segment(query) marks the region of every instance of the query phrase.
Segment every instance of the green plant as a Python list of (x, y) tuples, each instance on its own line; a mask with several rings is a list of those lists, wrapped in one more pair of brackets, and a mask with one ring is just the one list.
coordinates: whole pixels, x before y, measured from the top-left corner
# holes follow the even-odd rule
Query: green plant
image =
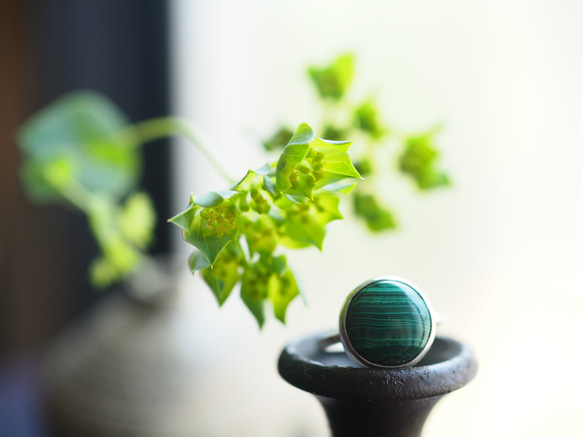
[[(352, 141), (337, 141), (347, 130), (331, 121), (324, 122), (324, 133), (334, 139), (327, 140), (316, 137), (311, 127), (304, 123), (292, 131), (281, 130), (266, 147), (273, 148), (283, 146), (278, 159), (255, 170), (250, 170), (239, 181), (233, 182), (200, 141), (193, 126), (184, 120), (173, 117), (156, 118), (132, 124), (114, 104), (102, 95), (89, 91), (77, 91), (62, 97), (32, 117), (19, 129), (18, 140), (23, 154), (22, 179), (28, 195), (36, 201), (62, 203), (85, 214), (101, 252), (89, 268), (92, 281), (97, 287), (104, 287), (126, 276), (147, 259), (146, 250), (153, 237), (153, 228), (156, 218), (149, 196), (138, 190), (141, 166), (140, 146), (152, 140), (171, 135), (185, 135), (202, 151), (230, 185), (229, 189), (210, 192), (203, 196), (192, 195), (186, 209), (168, 220), (182, 229), (184, 240), (195, 247), (188, 263), (192, 272), (199, 271), (221, 306), (238, 283), (243, 301), (262, 327), (265, 320), (265, 302), (271, 302), (276, 318), (285, 323), (286, 307), (301, 293), (281, 247), (299, 249), (312, 246), (322, 250), (327, 223), (343, 218), (339, 210), (341, 195), (351, 196), (357, 214), (366, 219), (370, 229), (377, 231), (388, 228), (389, 218), (374, 196), (364, 193), (356, 183), (361, 177), (347, 153)], [(401, 170), (415, 177), (421, 189), (439, 185), (433, 165), (436, 154), (429, 136), (406, 140), (408, 148), (401, 157)], [(326, 104), (340, 104), (352, 78), (352, 58), (342, 57), (329, 68), (309, 70)], [(379, 121), (377, 108), (368, 101), (353, 110), (359, 124), (349, 127), (366, 133), (376, 141), (384, 137), (386, 130)], [(373, 174), (366, 152), (358, 165), (362, 173)]]
[[(398, 220), (393, 209), (389, 207), (379, 194), (378, 185), (378, 176), (391, 171), (395, 166), (399, 173), (410, 179), (419, 190), (428, 190), (450, 184), (449, 177), (437, 167), (440, 152), (435, 139), (440, 129), (436, 127), (421, 133), (404, 133), (386, 124), (382, 117), (377, 103), (374, 97), (370, 96), (355, 102), (350, 99), (350, 93), (355, 74), (355, 60), (352, 54), (343, 54), (324, 67), (311, 66), (307, 71), (319, 97), (322, 110), (322, 118), (318, 130), (326, 138), (333, 140), (349, 138), (356, 139), (361, 147), (360, 152), (353, 155), (354, 166), (365, 180), (356, 186), (351, 196), (354, 215), (365, 223), (368, 229), (375, 232), (393, 229), (397, 227)], [(283, 126), (269, 139), (262, 143), (267, 151), (275, 151), (284, 146), (293, 133), (288, 126)], [(393, 159), (385, 159), (385, 150), (396, 146), (398, 155), (396, 167)]]

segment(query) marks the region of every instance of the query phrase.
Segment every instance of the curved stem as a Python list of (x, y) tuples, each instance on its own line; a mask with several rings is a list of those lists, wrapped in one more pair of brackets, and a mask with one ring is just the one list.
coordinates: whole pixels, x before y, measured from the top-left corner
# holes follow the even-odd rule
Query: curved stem
[(175, 117), (159, 117), (139, 122), (129, 128), (129, 132), (124, 132), (123, 135), (133, 135), (136, 145), (176, 134), (182, 135), (191, 141), (213, 166), (229, 183), (235, 182), (224, 169), (212, 154), (210, 150), (202, 139), (202, 134), (191, 123), (186, 120)]
[(89, 213), (91, 202), (93, 195), (90, 191), (84, 188), (81, 184), (71, 182), (64, 186), (58, 188), (62, 196), (70, 203), (81, 211), (87, 214)]

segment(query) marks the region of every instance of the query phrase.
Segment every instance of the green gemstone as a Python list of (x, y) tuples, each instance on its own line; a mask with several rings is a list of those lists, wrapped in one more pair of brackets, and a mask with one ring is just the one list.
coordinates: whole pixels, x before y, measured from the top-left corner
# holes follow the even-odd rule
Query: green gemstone
[(409, 285), (400, 281), (391, 279), (380, 279), (364, 287), (352, 297), (346, 309), (345, 320), (346, 333), (354, 351), (368, 362), (387, 367), (397, 367), (408, 363), (415, 359), (425, 348), (432, 334), (432, 321), (430, 311), (427, 304), (419, 292)]

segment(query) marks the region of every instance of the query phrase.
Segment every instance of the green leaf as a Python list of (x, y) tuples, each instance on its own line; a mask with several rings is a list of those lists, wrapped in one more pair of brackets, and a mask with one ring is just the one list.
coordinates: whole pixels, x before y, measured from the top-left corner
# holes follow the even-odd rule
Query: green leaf
[(277, 192), (276, 188), (275, 183), (272, 178), (268, 175), (264, 175), (263, 177), (263, 181), (265, 189), (270, 193), (275, 195)]
[(310, 143), (315, 137), (314, 133), (311, 127), (306, 123), (301, 123), (296, 129), (293, 136), (288, 143), (287, 146), (292, 145), (301, 145)]
[(193, 195), (191, 195), (190, 201), (186, 209), (166, 221), (173, 223), (186, 231), (191, 231), (192, 227), (192, 222), (194, 219), (196, 214), (204, 208), (212, 208), (221, 205), (225, 200), (230, 199), (239, 193), (235, 191), (226, 190), (228, 191), (216, 191), (210, 192), (203, 196), (198, 197)]
[[(28, 193), (38, 201), (62, 200), (66, 198), (59, 193), (63, 185), (70, 181), (71, 174), (75, 176), (76, 183), (88, 191), (102, 193), (118, 199), (124, 196), (133, 189), (141, 172), (141, 157), (131, 136), (122, 134), (129, 122), (114, 104), (100, 94), (89, 91), (78, 91), (66, 95), (36, 114), (18, 130), (18, 143), (26, 159), (23, 173), (23, 183)], [(55, 178), (55, 166), (64, 159), (67, 163), (68, 170), (59, 169)], [(43, 184), (52, 187), (48, 189)]]
[(51, 186), (57, 189), (61, 189), (72, 183), (77, 175), (74, 162), (65, 156), (56, 158), (52, 161), (47, 163), (46, 164), (43, 170), (45, 179)]
[[(112, 282), (120, 279), (137, 268), (142, 258), (142, 253), (136, 248), (125, 240), (117, 233), (110, 233), (104, 238), (103, 236), (99, 238), (100, 246), (103, 252), (103, 265), (107, 265), (110, 270), (116, 274), (112, 278)], [(97, 277), (97, 280), (94, 284), (98, 286), (102, 285)], [(109, 285), (107, 282), (105, 285)]]
[(241, 298), (247, 307), (256, 319), (261, 329), (265, 321), (265, 300), (267, 296), (267, 289), (270, 273), (259, 267), (259, 264), (251, 264), (246, 267), (242, 277), (241, 294)]
[(434, 142), (434, 131), (423, 135), (409, 137), (406, 141), (404, 150), (399, 158), (399, 167), (400, 171), (409, 176), (414, 180), (418, 188), (422, 190), (426, 190), (450, 184), (450, 180), (446, 174), (436, 168), (439, 155), (439, 151)]
[(252, 183), (255, 180), (257, 175), (265, 176), (269, 174), (271, 170), (271, 167), (269, 163), (266, 163), (260, 168), (256, 170), (248, 170), (245, 176), (231, 187), (234, 190), (239, 190), (239, 188), (248, 189), (248, 185)]
[[(310, 144), (315, 153), (312, 166), (314, 168), (316, 177), (315, 188), (320, 188), (332, 183), (338, 182), (348, 178), (355, 178), (362, 179), (360, 175), (352, 163), (350, 156), (347, 151), (352, 143), (351, 141), (342, 142), (330, 141), (317, 138)], [(321, 156), (321, 169), (318, 165), (319, 156)]]
[(309, 125), (302, 123), (296, 130), (294, 135), (283, 151), (278, 161), (276, 169), (276, 189), (281, 192), (285, 191), (293, 185), (290, 181), (290, 177), (296, 168), (304, 159), (307, 155), (310, 149), (309, 143), (315, 139), (313, 131)]
[(101, 289), (106, 288), (120, 279), (121, 272), (108, 260), (102, 257), (99, 257), (93, 260), (89, 268), (90, 279), (93, 286)]
[(240, 214), (234, 203), (235, 197), (240, 193), (233, 191), (215, 191), (201, 197), (192, 196), (187, 209), (168, 220), (183, 229), (183, 239), (199, 249), (208, 260), (212, 267), (220, 253), (229, 243), (237, 238), (237, 220)]
[(263, 254), (270, 254), (274, 252), (278, 244), (276, 224), (275, 225), (274, 219), (266, 215), (261, 215), (252, 219), (247, 214), (240, 220), (242, 232), (243, 232), (245, 236), (249, 250), (252, 255), (256, 253)]
[(146, 193), (136, 193), (129, 197), (123, 207), (119, 216), (119, 227), (123, 237), (143, 250), (151, 241), (153, 237), (154, 229), (156, 222), (156, 215), (154, 207), (150, 198)]
[(291, 142), (284, 150), (278, 162), (276, 173), (276, 189), (281, 192), (285, 192), (287, 196), (312, 198), (314, 189), (318, 189), (330, 184), (349, 178), (360, 178), (359, 174), (354, 167), (347, 151), (352, 142), (342, 142), (325, 140), (315, 137), (312, 130), (306, 125), (301, 125)]
[(300, 293), (294, 275), (290, 269), (286, 269), (283, 275), (271, 275), (268, 282), (268, 299), (272, 302), (275, 316), (280, 321), (285, 324), (286, 322), (285, 318), (287, 309), (289, 305)]
[(188, 262), (189, 267), (192, 273), (194, 273), (197, 271), (205, 269), (211, 266), (207, 257), (199, 250), (195, 250), (190, 256)]
[(308, 168), (306, 173), (297, 172), (299, 173), (292, 175), (292, 187), (286, 191), (286, 195), (297, 198), (304, 198), (313, 199), (313, 192), (315, 185), (315, 178), (312, 171)]
[(234, 287), (238, 282), (240, 278), (238, 256), (232, 253), (227, 250), (218, 258), (212, 269), (208, 268), (200, 272), (205, 281), (210, 287), (218, 302), (219, 306), (222, 306), (229, 296)]
[(330, 98), (337, 101), (341, 100), (353, 81), (354, 75), (354, 57), (350, 54), (345, 54), (335, 59), (331, 65), (321, 68), (313, 66), (309, 68), (308, 72), (310, 77), (313, 81), (321, 97), (326, 98)]
[(293, 131), (286, 127), (281, 127), (272, 137), (266, 140), (262, 143), (264, 147), (267, 151), (272, 151), (276, 150), (283, 149), (288, 142), (289, 142), (293, 135)]
[(381, 204), (376, 198), (376, 197), (370, 194), (362, 194), (356, 191), (353, 195), (353, 202), (355, 214), (360, 218), (364, 219), (369, 230), (376, 232), (393, 229), (397, 228), (397, 223), (391, 211), (386, 206)]
[(54, 200), (63, 201), (63, 189), (74, 181), (76, 171), (74, 162), (66, 156), (60, 157), (55, 156), (54, 162), (46, 162), (31, 160), (26, 160), (21, 164), (20, 174), (24, 189), (28, 197), (34, 201), (45, 202)]
[(380, 117), (378, 106), (375, 100), (370, 98), (361, 103), (355, 111), (354, 115), (356, 124), (360, 130), (369, 134), (374, 140), (378, 140), (387, 133), (387, 129)]
[(311, 245), (316, 247), (321, 251), (325, 234), (325, 227), (311, 214), (306, 214), (300, 216), (289, 218), (283, 227), (283, 231), (284, 235), (281, 238), (281, 243), (290, 248), (300, 248), (307, 247)]
[(427, 190), (440, 187), (447, 186), (451, 185), (451, 181), (448, 175), (445, 173), (437, 171), (426, 173), (418, 182), (418, 187), (423, 190)]
[(179, 213), (167, 220), (169, 222), (174, 224), (179, 227), (185, 231), (190, 231), (190, 225), (199, 209), (198, 205), (195, 204), (194, 197), (195, 196), (191, 195), (189, 204), (185, 210)]
[(215, 207), (223, 203), (227, 199), (229, 199), (235, 195), (239, 194), (239, 192), (230, 190), (221, 190), (219, 191), (212, 191), (208, 193), (203, 196), (193, 196), (192, 201), (193, 199), (194, 204), (200, 207), (205, 208), (210, 208)]
[(106, 259), (112, 263), (120, 272), (120, 277), (130, 272), (136, 268), (138, 263), (141, 259), (141, 253), (132, 245), (119, 236), (116, 236), (107, 240), (103, 248)]
[[(129, 209), (125, 206), (121, 207), (105, 196), (93, 195), (87, 199), (87, 206), (86, 213), (91, 231), (101, 251), (101, 255), (90, 267), (91, 280), (93, 285), (100, 288), (123, 278), (137, 268), (144, 256), (142, 250), (147, 246), (151, 233), (142, 234), (143, 229), (139, 229), (142, 220), (149, 221), (154, 218), (138, 217), (139, 222), (134, 223), (134, 228), (129, 230), (123, 228), (132, 222), (131, 216), (146, 206), (149, 201), (145, 195), (137, 195), (129, 200)], [(145, 223), (146, 228), (150, 225)]]
[(322, 190), (325, 191), (333, 192), (341, 194), (348, 195), (357, 187), (358, 183), (352, 180), (347, 180), (326, 185), (325, 187), (322, 187)]
[(213, 266), (218, 257), (221, 252), (231, 241), (235, 240), (236, 236), (235, 232), (220, 235), (213, 231), (216, 229), (208, 225), (204, 219), (202, 219), (200, 214), (196, 215), (192, 223), (192, 228), (191, 232), (183, 231), (183, 239), (197, 248), (206, 256), (210, 265)]
[(331, 192), (321, 192), (311, 201), (305, 204), (300, 204), (295, 207), (290, 207), (287, 214), (287, 219), (282, 225), (280, 238), (281, 244), (291, 248), (298, 248), (307, 247), (311, 245), (316, 247), (321, 251), (323, 247), (323, 242), (326, 232), (325, 226), (331, 221), (343, 218), (338, 209), (339, 202), (340, 200), (336, 194)]
[(359, 174), (364, 178), (366, 178), (372, 174), (374, 170), (371, 162), (369, 158), (366, 157), (354, 163), (354, 165)]
[(327, 140), (340, 141), (344, 141), (348, 138), (350, 138), (350, 128), (346, 127), (340, 127), (332, 125), (326, 125), (323, 131), (322, 138), (326, 138)]
[(344, 219), (339, 209), (340, 198), (335, 193), (323, 191), (318, 194), (314, 201), (314, 208), (316, 217), (319, 222), (325, 225), (332, 221)]
[(285, 255), (281, 255), (279, 256), (275, 256), (261, 257), (260, 259), (264, 264), (269, 271), (280, 276), (283, 275), (287, 268), (287, 259)]

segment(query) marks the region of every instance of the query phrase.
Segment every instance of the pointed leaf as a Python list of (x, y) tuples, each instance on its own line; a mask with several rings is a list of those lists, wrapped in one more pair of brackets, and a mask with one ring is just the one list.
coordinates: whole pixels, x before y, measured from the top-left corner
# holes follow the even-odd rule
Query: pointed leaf
[(280, 239), (280, 244), (287, 248), (292, 249), (300, 249), (307, 248), (313, 246), (317, 247), (312, 238), (307, 238), (304, 232), (300, 231), (291, 235), (283, 235)]
[(364, 219), (369, 230), (376, 232), (393, 229), (397, 228), (397, 223), (391, 211), (384, 205), (375, 198), (375, 196), (368, 194), (362, 194), (357, 192), (353, 194), (354, 211), (356, 215)]
[[(271, 170), (271, 167), (269, 163), (263, 164), (263, 166), (256, 170), (248, 170), (245, 176), (232, 186), (232, 189), (235, 190), (242, 186), (246, 183), (249, 183), (253, 181), (257, 175), (263, 176), (269, 174)], [(248, 187), (243, 187), (246, 188)]]
[(208, 193), (203, 196), (193, 196), (192, 201), (200, 207), (207, 208), (211, 208), (220, 205), (223, 201), (232, 197), (235, 195), (239, 194), (239, 192), (230, 190), (223, 190), (219, 191), (212, 191)]
[(287, 247), (292, 248), (298, 248), (307, 247), (310, 245), (314, 246), (321, 250), (326, 231), (325, 227), (329, 222), (343, 218), (338, 209), (340, 200), (337, 194), (332, 192), (322, 191), (315, 196), (314, 201), (308, 201), (307, 203), (298, 205), (293, 209), (288, 210), (287, 216), (287, 220), (283, 222), (281, 230), (280, 242)]
[(269, 278), (268, 289), (268, 296), (273, 305), (274, 313), (277, 319), (286, 324), (285, 318), (287, 309), (289, 305), (300, 293), (294, 276), (291, 270), (287, 269), (282, 276), (277, 275), (273, 275)]
[(237, 220), (240, 214), (234, 204), (235, 196), (241, 193), (233, 191), (216, 191), (200, 197), (191, 196), (190, 202), (186, 210), (168, 220), (183, 229), (183, 239), (198, 248), (206, 257), (210, 265), (213, 265), (221, 251), (232, 241), (237, 238)]
[(211, 266), (206, 256), (199, 250), (195, 250), (190, 256), (188, 260), (188, 264), (191, 271), (193, 274), (197, 271), (205, 269)]
[(120, 279), (121, 272), (110, 262), (105, 257), (99, 257), (93, 260), (89, 268), (90, 279), (93, 286), (99, 289), (106, 288)]
[(278, 242), (276, 224), (273, 218), (265, 215), (260, 215), (257, 219), (252, 220), (246, 216), (242, 221), (242, 228), (251, 254), (259, 253), (264, 255), (273, 253), (277, 246)]
[(282, 205), (284, 208), (289, 206), (291, 204), (303, 204), (306, 200), (305, 196), (297, 196), (286, 193), (285, 195), (280, 198), (276, 201), (276, 205)]
[(154, 231), (154, 227), (156, 223), (156, 213), (152, 202), (149, 196), (145, 193), (137, 193), (130, 196), (123, 206), (119, 219), (119, 226), (123, 236), (138, 247), (144, 249), (153, 238)]
[(283, 234), (281, 238), (281, 243), (290, 248), (296, 248), (307, 247), (311, 244), (321, 250), (325, 234), (325, 226), (318, 219), (314, 213), (305, 213), (295, 217), (288, 218), (283, 227)]
[(267, 296), (267, 283), (269, 278), (269, 274), (266, 275), (258, 270), (255, 265), (249, 265), (245, 270), (243, 274), (241, 289), (241, 298), (258, 323), (261, 329), (265, 321), (265, 300)]
[(425, 134), (411, 137), (407, 139), (404, 150), (399, 158), (399, 169), (414, 180), (418, 188), (425, 190), (445, 185), (449, 185), (450, 181), (447, 175), (436, 168), (440, 152), (434, 143), (434, 131)]
[(339, 57), (330, 65), (323, 68), (311, 67), (308, 72), (315, 84), (321, 97), (326, 98), (330, 98), (337, 101), (341, 99), (351, 85), (354, 75), (354, 57), (350, 54), (346, 54)]
[[(118, 199), (126, 195), (136, 184), (141, 172), (141, 154), (135, 147), (134, 138), (128, 134), (122, 134), (129, 124), (126, 116), (110, 101), (102, 95), (91, 91), (76, 91), (62, 97), (35, 115), (21, 127), (18, 133), (18, 143), (28, 162), (34, 162), (35, 172), (30, 168), (24, 171), (24, 183), (29, 193), (36, 196), (37, 200), (58, 200), (62, 197), (58, 190), (47, 190), (35, 185), (42, 184), (51, 185), (54, 181), (42, 176), (51, 175), (38, 169), (43, 166), (50, 166), (52, 162), (66, 156), (73, 168), (77, 184), (92, 192), (101, 192)], [(30, 173), (35, 177), (29, 178)]]
[(293, 136), (290, 140), (287, 145), (298, 145), (307, 144), (314, 140), (315, 136), (312, 128), (306, 123), (301, 123), (296, 129)]
[(92, 196), (88, 205), (87, 216), (90, 228), (103, 254), (103, 259), (119, 272), (119, 279), (135, 268), (142, 257), (142, 254), (135, 245), (122, 235), (122, 232), (119, 227), (118, 216), (118, 206), (109, 198), (101, 196)]
[(287, 259), (285, 255), (275, 256), (270, 254), (266, 255), (262, 255), (258, 261), (264, 266), (266, 270), (279, 276), (284, 274), (287, 268)]
[(263, 141), (264, 148), (268, 151), (272, 151), (276, 150), (283, 149), (292, 137), (293, 135), (293, 131), (286, 127), (281, 127), (270, 139)]
[(294, 135), (282, 153), (278, 161), (276, 172), (276, 189), (281, 192), (285, 191), (291, 186), (290, 177), (296, 168), (304, 159), (307, 155), (310, 149), (309, 143), (315, 139), (313, 131), (309, 125), (302, 123), (296, 130)]
[(272, 178), (268, 175), (264, 175), (263, 178), (264, 186), (267, 191), (272, 194), (277, 194), (275, 183)]
[[(64, 201), (62, 191), (65, 186), (72, 181), (76, 173), (73, 162), (69, 158), (69, 164), (63, 164), (68, 158), (55, 157), (55, 162), (50, 162), (26, 159), (22, 164), (20, 171), (20, 176), (23, 183), (23, 187), (29, 199), (39, 202), (58, 201)], [(71, 169), (71, 178), (65, 184), (56, 182), (55, 178), (51, 177), (54, 173), (53, 169), (63, 165)], [(62, 176), (59, 180), (63, 181)]]
[(212, 267), (222, 250), (232, 241), (236, 239), (236, 232), (220, 234), (214, 231), (215, 229), (208, 225), (206, 221), (202, 219), (200, 214), (197, 214), (194, 218), (191, 224), (191, 232), (183, 231), (183, 239), (197, 248), (203, 253)]
[(315, 177), (311, 174), (303, 174), (299, 173), (296, 178), (294, 186), (293, 186), (286, 190), (286, 195), (300, 199), (303, 201), (303, 198), (313, 199), (313, 192), (315, 185)]
[(315, 189), (320, 188), (333, 183), (341, 181), (348, 178), (354, 178), (363, 179), (354, 166), (347, 151), (352, 142), (336, 142), (324, 140), (317, 138), (310, 144), (315, 152), (322, 154), (322, 168), (316, 172), (316, 178)]
[(314, 208), (315, 214), (319, 222), (323, 225), (325, 225), (334, 220), (340, 220), (344, 218), (340, 212), (339, 209), (340, 198), (334, 193), (324, 191), (317, 195), (314, 204)]
[(195, 204), (193, 195), (191, 195), (189, 203), (185, 210), (168, 219), (167, 221), (174, 224), (179, 227), (185, 231), (190, 231), (190, 225), (199, 209), (198, 205)]
[(354, 166), (360, 175), (364, 178), (366, 178), (371, 175), (374, 171), (373, 165), (368, 157), (365, 157), (358, 161), (359, 162), (354, 162)]
[(351, 129), (349, 126), (345, 126), (341, 127), (335, 125), (329, 124), (324, 127), (322, 134), (322, 138), (325, 138), (329, 140), (339, 141), (343, 141), (350, 137)]
[(356, 125), (358, 126), (360, 130), (368, 133), (376, 141), (386, 134), (387, 129), (380, 117), (378, 105), (373, 98), (369, 98), (361, 103), (354, 113)]
[(330, 184), (323, 187), (322, 188), (323, 191), (327, 191), (346, 195), (350, 194), (357, 186), (357, 182), (352, 180), (348, 180)]
[(228, 253), (224, 253), (224, 255), (218, 258), (212, 269), (208, 268), (202, 271), (201, 274), (206, 283), (209, 285), (218, 302), (219, 306), (222, 306), (229, 296), (234, 287), (240, 279), (238, 258)]

